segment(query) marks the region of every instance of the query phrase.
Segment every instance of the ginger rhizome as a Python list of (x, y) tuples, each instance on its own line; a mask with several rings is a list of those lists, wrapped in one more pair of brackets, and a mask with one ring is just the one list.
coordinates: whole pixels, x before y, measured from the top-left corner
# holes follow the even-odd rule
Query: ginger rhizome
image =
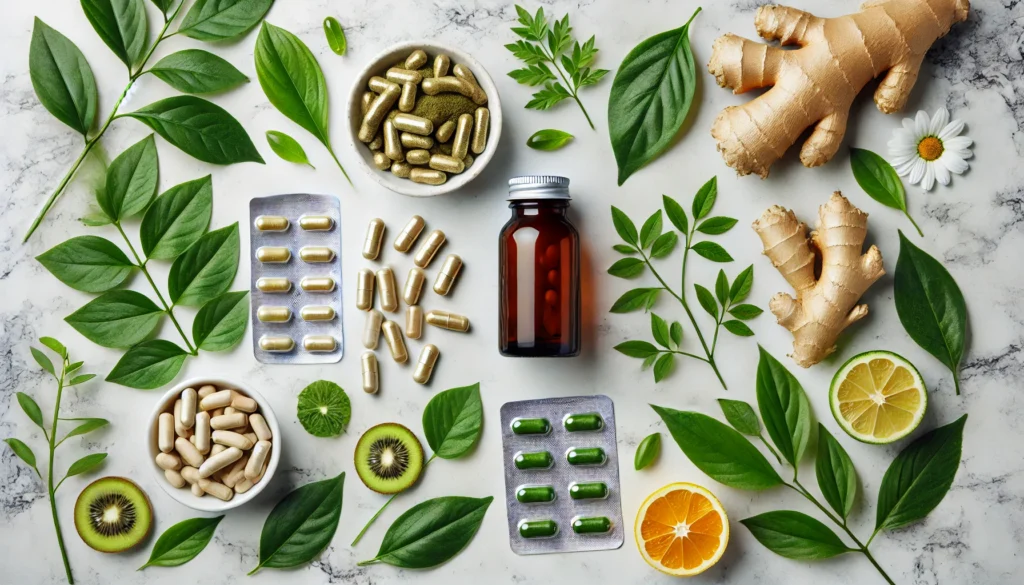
[[(771, 299), (769, 307), (781, 325), (794, 334), (792, 358), (801, 366), (806, 368), (821, 361), (835, 350), (836, 339), (845, 328), (867, 315), (868, 305), (857, 303), (865, 291), (884, 274), (881, 252), (874, 246), (862, 254), (867, 228), (867, 214), (854, 206), (837, 191), (819, 210), (819, 226), (808, 238), (805, 225), (791, 211), (775, 205), (768, 209), (752, 225), (764, 244), (764, 253), (794, 289), (797, 298), (781, 292)], [(820, 264), (820, 276), (815, 270)]]
[(879, 109), (888, 114), (902, 109), (917, 78), (926, 51), (956, 23), (967, 19), (969, 0), (873, 0), (864, 4), (861, 12), (835, 18), (821, 18), (794, 8), (772, 5), (759, 7), (755, 21), (757, 33), (764, 39), (800, 47), (791, 51), (726, 34), (715, 41), (708, 68), (720, 85), (740, 93), (768, 86), (772, 88), (746, 104), (727, 107), (717, 118), (711, 130), (726, 163), (741, 175), (753, 173), (766, 177), (772, 164), (812, 125), (816, 127), (801, 148), (800, 159), (807, 168), (822, 165), (836, 154), (845, 133), (850, 107), (857, 94), (872, 79), (887, 71), (873, 97)]

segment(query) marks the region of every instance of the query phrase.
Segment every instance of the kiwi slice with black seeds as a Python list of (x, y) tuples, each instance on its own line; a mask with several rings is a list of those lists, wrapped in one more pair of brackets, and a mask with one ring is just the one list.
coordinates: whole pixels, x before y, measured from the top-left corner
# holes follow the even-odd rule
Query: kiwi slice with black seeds
[(145, 492), (135, 483), (127, 479), (119, 477), (105, 477), (91, 483), (81, 492), (75, 505), (74, 518), (76, 528), (80, 536), (87, 545), (100, 552), (122, 552), (135, 546), (144, 540), (151, 530), (153, 517), (151, 505)]
[(415, 435), (405, 426), (395, 423), (384, 423), (373, 427), (364, 432), (357, 444), (355, 454), (355, 468), (360, 478), (368, 488), (382, 494), (395, 494), (407, 489), (416, 483), (423, 468), (424, 454), (421, 444)]

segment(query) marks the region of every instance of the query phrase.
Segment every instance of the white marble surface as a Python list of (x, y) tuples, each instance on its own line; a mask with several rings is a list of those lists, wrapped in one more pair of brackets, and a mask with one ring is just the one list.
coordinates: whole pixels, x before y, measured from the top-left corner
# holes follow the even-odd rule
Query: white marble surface
[[(382, 216), (393, 231), (415, 212), (449, 233), (449, 251), (461, 254), (467, 265), (453, 298), (435, 303), (470, 315), (474, 329), (469, 336), (428, 332), (444, 353), (428, 390), (384, 357), (382, 392), (375, 397), (360, 393), (357, 351), (362, 316), (346, 306), (349, 353), (340, 364), (320, 367), (265, 367), (254, 360), (248, 337), (235, 351), (189, 359), (179, 379), (204, 374), (256, 384), (274, 405), (285, 434), (283, 463), (271, 488), (252, 504), (228, 514), (207, 551), (185, 567), (137, 572), (149, 549), (106, 556), (87, 548), (73, 531), (71, 508), (87, 477), (68, 480), (57, 499), (75, 577), (80, 583), (346, 583), (360, 585), (406, 583), (670, 583), (643, 563), (631, 538), (617, 551), (524, 558), (513, 555), (508, 546), (502, 488), (498, 410), (508, 400), (589, 393), (607, 393), (617, 405), (620, 456), (629, 461), (640, 438), (663, 427), (647, 403), (717, 413), (715, 398), (752, 399), (757, 342), (781, 358), (791, 338), (766, 315), (752, 322), (756, 340), (725, 337), (719, 354), (730, 390), (723, 393), (709, 370), (691, 361), (660, 385), (611, 347), (627, 338), (649, 338), (647, 320), (639, 315), (611, 316), (606, 309), (630, 285), (603, 273), (613, 259), (610, 203), (639, 218), (656, 210), (663, 192), (688, 202), (702, 182), (719, 175), (718, 211), (741, 221), (722, 241), (737, 259), (729, 274), (752, 262), (757, 276), (751, 299), (762, 306), (786, 284), (764, 259), (750, 224), (768, 204), (784, 204), (807, 220), (834, 189), (840, 189), (871, 213), (871, 238), (882, 250), (889, 273), (866, 294), (873, 313), (843, 338), (837, 357), (806, 372), (791, 366), (807, 390), (817, 417), (839, 437), (857, 465), (863, 492), (851, 524), (861, 536), (870, 532), (881, 474), (903, 444), (880, 448), (857, 443), (840, 433), (827, 408), (827, 385), (837, 365), (857, 352), (884, 347), (916, 362), (931, 390), (930, 409), (920, 432), (968, 413), (963, 462), (951, 493), (924, 523), (877, 538), (872, 549), (898, 584), (1019, 583), (1024, 536), (1024, 407), (1017, 396), (1024, 368), (1024, 280), (1019, 251), (1024, 244), (1024, 58), (1024, 5), (1010, 0), (977, 0), (970, 17), (930, 52), (908, 109), (949, 107), (976, 143), (970, 173), (929, 194), (909, 188), (910, 207), (927, 235), (919, 243), (947, 265), (966, 295), (972, 330), (963, 368), (963, 396), (955, 397), (948, 372), (906, 336), (895, 315), (891, 276), (898, 249), (897, 228), (909, 229), (905, 219), (861, 194), (849, 171), (846, 149), (824, 169), (804, 170), (791, 152), (766, 181), (736, 177), (720, 160), (707, 130), (721, 107), (744, 100), (718, 88), (704, 69), (713, 39), (727, 30), (753, 37), (753, 12), (760, 0), (707, 1), (691, 32), (701, 78), (687, 134), (670, 151), (619, 189), (607, 136), (606, 107), (611, 78), (581, 94), (598, 126), (593, 132), (569, 102), (547, 113), (524, 110), (529, 93), (504, 74), (518, 65), (504, 48), (515, 13), (511, 2), (461, 0), (348, 2), (278, 0), (268, 20), (299, 34), (319, 57), (329, 83), (334, 141), (346, 144), (345, 104), (351, 79), (367, 59), (394, 42), (422, 38), (457, 44), (476, 55), (498, 83), (507, 117), (498, 155), (481, 177), (462, 192), (434, 200), (414, 200), (383, 191), (356, 167), (353, 153), (340, 149), (356, 184), (351, 189), (313, 140), (270, 106), (255, 81), (252, 56), (255, 34), (215, 50), (253, 78), (252, 84), (213, 99), (239, 117), (268, 162), (220, 168), (197, 162), (158, 139), (162, 188), (212, 172), (215, 196), (213, 226), (246, 221), (249, 197), (299, 191), (336, 194), (343, 201), (345, 274), (353, 275), (364, 263), (358, 252), (368, 218)], [(76, 181), (29, 244), (19, 243), (26, 225), (81, 146), (80, 139), (45, 112), (33, 94), (26, 65), (34, 14), (79, 44), (95, 70), (104, 114), (126, 80), (122, 65), (97, 38), (74, 0), (6, 2), (0, 29), (0, 181), (4, 186), (0, 224), (0, 348), (0, 436), (20, 436), (42, 453), (42, 437), (15, 405), (14, 391), (30, 392), (49, 411), (53, 387), (33, 363), (27, 348), (42, 334), (60, 337), (93, 372), (108, 372), (120, 354), (96, 347), (62, 321), (90, 298), (57, 282), (33, 257), (73, 234), (112, 234), (75, 221), (86, 209), (87, 181)], [(498, 231), (507, 218), (504, 181), (519, 173), (556, 173), (572, 177), (573, 219), (584, 239), (585, 351), (571, 361), (511, 360), (497, 354), (496, 244)], [(347, 544), (384, 498), (366, 490), (353, 473), (351, 455), (358, 435), (372, 424), (395, 419), (419, 431), (422, 406), (437, 390), (477, 381), (482, 383), (487, 428), (477, 452), (467, 460), (435, 462), (415, 489), (400, 496), (355, 550)], [(766, 551), (737, 521), (773, 509), (813, 510), (790, 491), (745, 493), (716, 484), (697, 471), (670, 441), (658, 465), (647, 472), (622, 471), (623, 511), (629, 525), (645, 495), (670, 481), (694, 481), (712, 488), (732, 517), (732, 541), (722, 561), (695, 583), (881, 583), (874, 569), (860, 555), (813, 563), (789, 561)], [(101, 415), (115, 421), (111, 429), (70, 441), (61, 449), (58, 468), (90, 449), (110, 452), (103, 474), (131, 476), (147, 490), (155, 507), (157, 533), (194, 513), (169, 499), (156, 484), (140, 441), (156, 394), (94, 381), (66, 395), (67, 416)], [(476, 539), (457, 559), (433, 571), (402, 571), (386, 566), (357, 568), (354, 562), (372, 557), (388, 524), (408, 507), (431, 496), (497, 496)], [(297, 570), (244, 575), (256, 562), (259, 529), (271, 506), (293, 486), (341, 472), (349, 471), (339, 534), (319, 561)], [(60, 583), (64, 579), (42, 484), (5, 448), (0, 451), (0, 583)], [(684, 23), (697, 4), (687, 0), (545, 2), (549, 14), (569, 13), (579, 36), (598, 35), (599, 66), (612, 69), (640, 39)], [(308, 437), (294, 417), (296, 395), (308, 381), (334, 379), (350, 391), (355, 411), (349, 432), (337, 440)], [(847, 143), (881, 152), (900, 117), (881, 115), (863, 94), (854, 107)], [(302, 141), (319, 171), (297, 167), (275, 158), (262, 138), (266, 129), (282, 129)], [(552, 126), (575, 133), (576, 142), (557, 153), (534, 152), (522, 145), (532, 132)], [(319, 23), (329, 13), (338, 17), (348, 33), (350, 52), (344, 59), (329, 52)], [(148, 132), (131, 120), (118, 120), (103, 141), (108, 153), (117, 153)], [(161, 81), (145, 77), (129, 102), (132, 109), (172, 93)], [(853, 2), (794, 0), (795, 5), (834, 16), (850, 9)], [(690, 281), (711, 283), (718, 266), (694, 261)], [(202, 44), (176, 36), (158, 54)], [(411, 261), (389, 251), (384, 260), (406, 271)], [(243, 265), (233, 288), (248, 288), (248, 269)], [(678, 308), (664, 301), (658, 311), (679, 318)], [(800, 475), (812, 483), (813, 468), (805, 463)]]

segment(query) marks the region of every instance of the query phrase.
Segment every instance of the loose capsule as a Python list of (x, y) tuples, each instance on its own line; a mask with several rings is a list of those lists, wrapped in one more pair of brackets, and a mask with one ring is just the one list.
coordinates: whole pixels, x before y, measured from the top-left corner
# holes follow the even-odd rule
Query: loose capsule
[(362, 354), (361, 360), (362, 382), (362, 387), (365, 393), (373, 394), (377, 392), (379, 388), (379, 369), (376, 355), (371, 351), (367, 351)]
[(327, 335), (306, 335), (303, 340), (303, 348), (309, 352), (334, 352), (337, 348), (337, 341), (333, 336)]
[(607, 497), (609, 492), (606, 484), (602, 482), (573, 482), (569, 487), (569, 494), (572, 500), (602, 499)]
[(601, 534), (609, 532), (612, 526), (611, 521), (606, 517), (578, 517), (572, 520), (573, 531), (577, 534)]
[(487, 102), (487, 95), (480, 86), (476, 78), (469, 68), (462, 64), (458, 64), (452, 67), (453, 75), (467, 84), (470, 88), (471, 94), (467, 96), (471, 98), (477, 105), (482, 105)]
[(402, 132), (400, 135), (400, 141), (403, 147), (411, 149), (430, 149), (434, 144), (434, 140), (432, 137), (419, 135), (407, 132)]
[(207, 494), (211, 495), (223, 501), (230, 501), (234, 495), (234, 491), (227, 486), (221, 483), (207, 479), (201, 478), (198, 483), (200, 489)]
[(197, 395), (200, 401), (207, 396), (216, 392), (217, 388), (212, 385), (205, 385), (200, 387), (197, 393)]
[(403, 68), (393, 67), (386, 72), (385, 76), (387, 80), (399, 84), (404, 84), (409, 83), (414, 84), (418, 84), (423, 80), (423, 76), (417, 71)]
[(368, 349), (376, 349), (384, 320), (383, 314), (379, 311), (375, 309), (371, 309), (366, 316), (364, 327), (362, 343)]
[(448, 73), (450, 64), (450, 60), (449, 56), (442, 54), (438, 54), (435, 58), (433, 64), (433, 77), (437, 78), (446, 76)]
[(193, 495), (197, 497), (202, 497), (206, 495), (200, 486), (197, 479), (197, 482), (191, 484), (190, 489)]
[(286, 322), (291, 319), (291, 312), (290, 308), (282, 306), (260, 306), (257, 311), (257, 317), (260, 322), (270, 322), (275, 323)]
[(416, 267), (410, 268), (403, 292), (403, 299), (407, 305), (416, 305), (419, 301), (426, 276), (423, 270)]
[(429, 168), (436, 170), (456, 174), (463, 172), (465, 166), (462, 160), (449, 155), (439, 154), (432, 154), (428, 160)]
[(464, 164), (464, 170), (468, 169), (472, 166), (475, 161), (473, 155), (467, 153), (463, 160)]
[(195, 421), (195, 416), (197, 409), (197, 393), (195, 389), (191, 388), (187, 388), (181, 392), (181, 424), (186, 428), (193, 428)]
[(176, 436), (187, 438), (191, 437), (192, 431), (184, 426), (181, 421), (181, 399), (176, 400), (173, 408), (174, 426)]
[(604, 425), (601, 415), (597, 413), (585, 413), (581, 414), (569, 414), (564, 418), (563, 423), (565, 430), (570, 432), (591, 431), (597, 431), (602, 429)]
[(272, 439), (272, 432), (264, 417), (258, 413), (254, 413), (249, 416), (249, 424), (258, 438), (258, 440), (268, 441)]
[(403, 84), (402, 92), (399, 99), (399, 110), (402, 112), (411, 112), (415, 106), (418, 84), (407, 82)]
[(407, 223), (403, 229), (395, 239), (393, 246), (396, 251), (404, 253), (408, 251), (417, 239), (424, 228), (425, 222), (423, 218), (415, 214)]
[(260, 476), (265, 463), (267, 462), (272, 447), (272, 443), (265, 440), (261, 440), (254, 446), (246, 465), (244, 469), (244, 477), (250, 481)]
[(291, 283), (289, 279), (282, 277), (262, 277), (257, 279), (256, 286), (260, 291), (268, 293), (283, 293), (291, 291)]
[(252, 481), (247, 478), (242, 477), (244, 478), (236, 484), (233, 489), (235, 494), (243, 494), (250, 490), (254, 485)]
[(406, 311), (406, 327), (405, 331), (406, 335), (409, 339), (420, 339), (422, 336), (424, 314), (422, 308), (417, 305), (409, 305)]
[(192, 484), (198, 483), (199, 478), (198, 473), (198, 468), (191, 466), (184, 466), (178, 471), (184, 480), (185, 479), (187, 483)]
[(285, 263), (289, 261), (291, 257), (291, 254), (289, 249), (285, 247), (270, 247), (264, 246), (257, 249), (257, 259), (263, 263)]
[(486, 94), (478, 87), (459, 78), (451, 76), (443, 76), (441, 77), (424, 79), (421, 86), (424, 93), (431, 96), (440, 93), (458, 93), (473, 100), (477, 105), (481, 105), (487, 101)]
[(160, 451), (167, 454), (173, 450), (176, 436), (174, 428), (174, 416), (170, 413), (161, 413), (158, 418), (158, 446)]
[(422, 349), (414, 371), (413, 380), (420, 384), (427, 384), (431, 378), (434, 367), (439, 356), (439, 351), (437, 347), (431, 344), (427, 344)]
[(307, 263), (325, 263), (333, 261), (335, 257), (335, 253), (331, 248), (324, 246), (305, 246), (300, 249), (300, 258)]
[(385, 121), (383, 126), (384, 154), (393, 161), (400, 161), (404, 160), (404, 152), (401, 145), (398, 130), (392, 120), (390, 119)]
[(320, 215), (317, 216), (305, 215), (299, 218), (299, 225), (302, 230), (307, 231), (330, 231), (334, 226), (334, 221), (332, 217)]
[(374, 152), (373, 154), (372, 161), (375, 167), (379, 170), (384, 171), (389, 170), (393, 163), (391, 158), (383, 152)]
[(176, 471), (182, 467), (181, 459), (173, 454), (160, 452), (155, 458), (155, 462), (161, 469)]
[(374, 76), (369, 79), (368, 84), (370, 90), (378, 94), (382, 93), (390, 87), (401, 85), (390, 81), (380, 76)]
[(290, 224), (289, 220), (287, 218), (280, 216), (265, 216), (261, 215), (256, 218), (255, 223), (257, 230), (265, 232), (269, 231), (274, 232), (278, 232), (287, 230)]
[(603, 449), (598, 447), (592, 448), (570, 448), (567, 452), (566, 459), (569, 464), (577, 466), (586, 465), (600, 465), (604, 464), (607, 458)]
[(378, 294), (382, 310), (389, 312), (394, 312), (398, 307), (397, 286), (395, 276), (393, 270), (389, 267), (385, 267), (377, 271), (376, 275)]
[(368, 91), (363, 93), (361, 100), (361, 114), (365, 115), (367, 112), (371, 103), (376, 96), (374, 92)]
[(548, 451), (541, 451), (543, 452), (519, 453), (514, 457), (514, 464), (516, 468), (521, 470), (532, 469), (546, 469), (551, 467), (554, 462), (553, 456)]
[(233, 431), (223, 430), (215, 430), (212, 434), (212, 439), (214, 443), (224, 445), (228, 447), (234, 447), (244, 451), (251, 449), (253, 446), (253, 442), (242, 434)]
[(404, 63), (405, 69), (412, 70), (417, 70), (423, 67), (427, 62), (427, 54), (421, 49), (416, 49), (407, 57)]
[(190, 441), (179, 436), (175, 441), (175, 449), (183, 461), (187, 462), (191, 467), (198, 467), (203, 464), (204, 460), (203, 456)]
[(373, 298), (375, 278), (372, 270), (363, 268), (359, 270), (357, 278), (356, 305), (358, 309), (363, 311), (370, 310), (373, 305)]
[(514, 435), (531, 435), (546, 434), (550, 433), (552, 428), (550, 422), (544, 418), (517, 418), (511, 422), (511, 429)]
[(452, 67), (452, 72), (454, 76), (468, 83), (478, 85), (477, 79), (468, 67), (462, 64), (457, 64)]
[(244, 472), (248, 459), (244, 454), (243, 457), (226, 469), (219, 472), (217, 479), (229, 488), (233, 488), (240, 481), (245, 479)]
[(489, 122), (489, 110), (485, 107), (480, 107), (475, 111), (474, 118), (474, 127), (471, 142), (471, 151), (476, 154), (480, 154), (484, 151), (486, 146)]
[(446, 258), (435, 280), (433, 287), (434, 292), (441, 295), (447, 295), (450, 291), (460, 271), (463, 264), (460, 257), (454, 254), (450, 254)]
[(437, 186), (445, 183), (447, 179), (447, 175), (442, 171), (413, 167), (410, 172), (410, 176), (409, 177), (413, 182)]
[(198, 451), (204, 455), (210, 452), (211, 445), (211, 428), (210, 424), (211, 418), (209, 412), (201, 411), (196, 416), (194, 440), (194, 444)]
[(209, 411), (228, 406), (231, 404), (232, 396), (231, 390), (221, 390), (205, 397), (200, 401), (199, 406), (200, 410), (205, 411)]
[(269, 336), (265, 335), (260, 338), (259, 343), (261, 350), (269, 352), (290, 352), (294, 347), (294, 342), (292, 338), (287, 336)]
[(364, 116), (357, 136), (360, 141), (368, 143), (372, 141), (376, 135), (381, 125), (391, 108), (399, 98), (401, 91), (400, 85), (389, 83), (377, 97), (373, 100)]
[(165, 478), (173, 487), (178, 488), (183, 488), (187, 484), (186, 480), (182, 477), (178, 471), (172, 470), (165, 470), (164, 472)]
[(383, 149), (383, 138), (382, 133), (378, 131), (373, 140), (366, 144), (371, 152), (375, 152), (379, 151)]
[(408, 353), (401, 330), (397, 323), (392, 321), (388, 321), (383, 324), (383, 333), (393, 359), (397, 363), (405, 363), (408, 359)]
[(335, 281), (329, 277), (305, 277), (300, 282), (300, 286), (305, 292), (324, 293), (328, 293), (333, 291), (335, 287)]
[(316, 306), (310, 305), (302, 308), (300, 314), (304, 321), (329, 321), (334, 319), (336, 315), (335, 310), (329, 306)]
[(404, 162), (394, 162), (391, 166), (391, 171), (396, 177), (403, 178), (410, 178), (411, 174), (412, 166), (407, 163), (403, 161)]
[(545, 503), (554, 501), (555, 497), (555, 491), (553, 487), (549, 486), (523, 486), (516, 490), (516, 499), (521, 503)]
[(552, 520), (525, 520), (519, 523), (518, 530), (520, 534), (523, 538), (549, 538), (555, 536), (559, 530), (556, 522)]
[(363, 257), (369, 260), (375, 260), (379, 255), (385, 229), (385, 223), (379, 218), (372, 218), (369, 223), (367, 229), (362, 252)]
[(468, 152), (473, 126), (473, 116), (467, 113), (459, 116), (455, 133), (452, 145), (452, 151), (451, 156), (457, 159), (463, 159)]
[(247, 424), (247, 414), (239, 412), (220, 415), (211, 417), (210, 426), (214, 431), (222, 430), (235, 429), (243, 427)]
[(216, 455), (222, 452), (228, 448), (226, 446), (217, 444), (212, 444), (209, 455), (212, 456)]
[(406, 159), (407, 162), (412, 165), (423, 165), (427, 164), (431, 161), (432, 155), (428, 150), (422, 149), (413, 149), (405, 153)]
[(414, 264), (421, 268), (427, 268), (441, 246), (445, 243), (446, 239), (445, 234), (440, 230), (433, 230), (427, 237), (417, 250), (414, 256)]
[(425, 319), (427, 324), (443, 329), (459, 332), (467, 332), (469, 329), (469, 319), (464, 316), (438, 310), (432, 310), (426, 314)]
[(435, 135), (439, 142), (444, 143), (448, 141), (454, 135), (456, 128), (456, 123), (450, 120), (445, 122), (440, 126)]
[(391, 119), (397, 129), (406, 132), (422, 135), (430, 135), (433, 131), (433, 124), (431, 120), (418, 116), (406, 113), (399, 113)]

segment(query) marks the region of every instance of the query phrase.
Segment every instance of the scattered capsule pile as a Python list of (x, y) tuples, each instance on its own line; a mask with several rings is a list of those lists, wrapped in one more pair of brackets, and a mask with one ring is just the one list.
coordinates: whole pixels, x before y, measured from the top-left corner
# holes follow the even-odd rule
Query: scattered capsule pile
[(488, 98), (470, 69), (460, 63), (452, 66), (449, 56), (442, 54), (435, 56), (432, 66), (428, 66), (428, 56), (422, 49), (416, 49), (402, 62), (387, 70), (385, 77), (375, 76), (368, 81), (369, 90), (362, 97), (363, 118), (357, 138), (367, 144), (373, 155), (373, 165), (381, 171), (390, 171), (396, 176), (429, 185), (439, 185), (446, 182), (449, 174), (461, 173), (473, 164), (474, 156), (485, 152), (491, 113), (485, 105)]
[[(389, 265), (375, 271), (368, 268), (360, 269), (357, 280), (356, 305), (366, 316), (362, 342), (367, 351), (363, 353), (361, 360), (363, 389), (370, 394), (379, 390), (379, 367), (375, 351), (382, 333), (394, 362), (402, 364), (410, 360), (405, 338), (417, 340), (422, 338), (424, 323), (443, 329), (466, 333), (469, 329), (469, 318), (444, 311), (434, 310), (425, 313), (419, 304), (427, 278), (426, 270), (447, 238), (441, 230), (432, 230), (413, 254), (414, 267), (410, 269), (401, 296), (406, 305), (404, 336), (402, 327), (394, 320), (386, 319), (384, 313), (395, 313), (399, 311), (399, 290), (394, 271)], [(445, 259), (434, 281), (433, 291), (440, 295), (449, 295), (462, 267), (461, 257), (450, 253)], [(419, 384), (428, 384), (440, 353), (434, 344), (425, 344), (420, 352), (412, 378)], [(378, 260), (386, 229), (383, 220), (375, 218), (369, 222), (362, 253), (366, 260)], [(424, 230), (425, 222), (421, 216), (413, 216), (395, 239), (393, 248), (400, 253), (408, 253)], [(380, 310), (374, 307), (375, 288)]]
[(161, 413), (158, 418), (156, 463), (164, 472), (166, 480), (176, 488), (185, 488), (187, 484), (195, 497), (202, 497), (208, 494), (221, 500), (228, 501), (236, 494), (244, 494), (262, 479), (266, 471), (273, 442), (272, 433), (255, 400), (235, 389), (219, 389), (213, 385), (204, 385), (198, 389), (186, 388), (174, 403), (172, 411)]

